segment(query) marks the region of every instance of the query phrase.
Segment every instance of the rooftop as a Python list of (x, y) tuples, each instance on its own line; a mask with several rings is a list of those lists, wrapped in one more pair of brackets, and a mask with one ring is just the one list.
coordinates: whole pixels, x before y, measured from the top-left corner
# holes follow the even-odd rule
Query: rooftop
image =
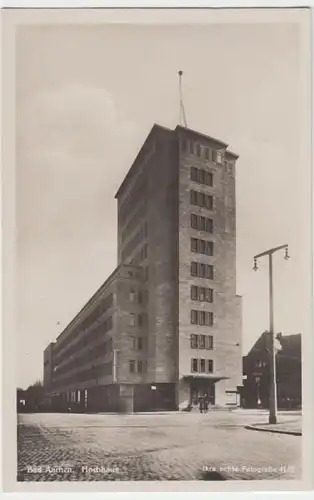
[[(131, 179), (135, 172), (135, 168), (143, 153), (152, 135), (153, 135), (158, 131), (171, 134), (180, 132), (181, 133), (191, 134), (203, 139), (214, 144), (219, 148), (227, 150), (228, 144), (208, 135), (204, 134), (192, 129), (178, 125), (173, 129), (157, 124), (154, 124), (139, 151), (134, 161), (115, 195), (115, 198), (118, 198), (127, 182)], [(226, 151), (227, 155), (235, 159), (239, 157), (238, 155), (228, 150), (227, 151)]]

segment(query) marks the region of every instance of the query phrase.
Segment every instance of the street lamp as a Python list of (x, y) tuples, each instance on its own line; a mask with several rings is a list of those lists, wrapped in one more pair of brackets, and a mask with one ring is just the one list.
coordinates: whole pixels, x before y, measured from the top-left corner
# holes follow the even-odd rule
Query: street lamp
[(273, 300), (273, 262), (272, 257), (275, 252), (284, 249), (285, 251), (285, 260), (289, 260), (288, 245), (286, 244), (270, 249), (255, 256), (254, 257), (254, 263), (253, 270), (257, 272), (258, 268), (257, 263), (258, 259), (264, 256), (269, 256), (269, 304), (270, 326), (270, 330), (269, 330), (271, 342), (271, 349), (270, 351), (272, 359), (270, 365), (270, 387), (269, 410), (269, 424), (277, 424), (277, 396), (276, 373), (276, 353), (275, 342), (274, 323)]

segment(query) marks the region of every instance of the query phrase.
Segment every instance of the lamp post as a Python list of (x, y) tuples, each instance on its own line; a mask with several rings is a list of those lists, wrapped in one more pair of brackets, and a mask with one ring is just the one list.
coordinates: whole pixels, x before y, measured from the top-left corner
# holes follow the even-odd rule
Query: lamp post
[(273, 294), (273, 261), (272, 257), (275, 252), (284, 249), (285, 251), (285, 260), (289, 259), (288, 250), (288, 245), (286, 244), (268, 250), (254, 256), (254, 265), (253, 270), (258, 271), (257, 259), (268, 255), (269, 261), (269, 312), (270, 328), (269, 330), (271, 342), (271, 347), (270, 351), (271, 355), (270, 372), (270, 386), (269, 409), (269, 424), (277, 424), (277, 396), (276, 373), (276, 351), (275, 344), (274, 321)]

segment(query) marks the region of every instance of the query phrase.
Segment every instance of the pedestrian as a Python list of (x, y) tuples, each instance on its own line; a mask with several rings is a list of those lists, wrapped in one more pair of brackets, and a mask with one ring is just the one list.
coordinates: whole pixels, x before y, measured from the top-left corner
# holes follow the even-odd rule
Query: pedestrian
[(203, 413), (204, 407), (204, 399), (201, 395), (199, 398), (199, 407), (200, 413)]
[(204, 408), (204, 412), (207, 413), (208, 411), (209, 402), (209, 398), (207, 394), (207, 392), (204, 396), (204, 404), (203, 402)]

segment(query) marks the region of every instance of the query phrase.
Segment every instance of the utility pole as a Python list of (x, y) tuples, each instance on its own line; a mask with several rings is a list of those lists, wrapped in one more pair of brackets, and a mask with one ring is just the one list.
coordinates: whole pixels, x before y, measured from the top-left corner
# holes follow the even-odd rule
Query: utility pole
[(288, 245), (286, 244), (268, 250), (254, 256), (254, 265), (253, 270), (258, 271), (257, 259), (268, 255), (269, 261), (269, 317), (270, 329), (269, 331), (271, 344), (270, 349), (271, 358), (270, 369), (270, 384), (269, 407), (269, 424), (277, 424), (277, 392), (276, 369), (276, 350), (274, 326), (274, 318), (273, 295), (273, 261), (272, 257), (274, 253), (285, 248), (285, 260), (289, 259), (288, 250)]

